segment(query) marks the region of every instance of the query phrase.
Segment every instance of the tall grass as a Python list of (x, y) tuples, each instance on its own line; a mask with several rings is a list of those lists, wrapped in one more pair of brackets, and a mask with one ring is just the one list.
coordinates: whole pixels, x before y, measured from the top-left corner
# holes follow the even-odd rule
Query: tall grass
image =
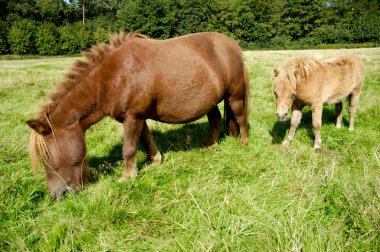
[[(140, 150), (137, 158), (139, 173), (135, 180), (125, 183), (117, 182), (123, 168), (121, 156), (122, 142), (122, 126), (111, 119), (105, 119), (88, 130), (86, 137), (89, 160), (89, 182), (83, 191), (55, 202), (50, 199), (43, 170), (33, 177), (29, 161), (27, 146), (29, 131), (24, 121), (33, 116), (39, 105), (45, 102), (44, 92), (53, 90), (74, 58), (50, 58), (16, 61), (0, 61), (0, 177), (0, 251), (98, 250), (211, 251), (380, 251), (380, 74), (380, 48), (371, 49), (295, 51), (252, 51), (244, 53), (251, 79), (250, 144), (244, 148), (239, 139), (224, 136), (222, 130), (219, 145), (208, 149), (202, 147), (207, 138), (208, 126), (206, 118), (187, 125), (171, 125), (148, 121), (164, 159), (162, 165), (147, 166), (145, 154)], [(275, 120), (275, 107), (271, 84), (272, 69), (287, 58), (315, 54), (323, 58), (332, 57), (344, 53), (353, 53), (364, 58), (366, 67), (366, 81), (358, 109), (355, 132), (348, 132), (348, 112), (344, 111), (344, 125), (342, 129), (335, 129), (335, 113), (333, 107), (324, 108), (322, 132), (322, 152), (313, 152), (312, 147), (311, 113), (309, 109), (304, 109), (302, 122), (291, 145), (285, 148), (279, 144), (289, 128), (289, 122), (279, 123)]]

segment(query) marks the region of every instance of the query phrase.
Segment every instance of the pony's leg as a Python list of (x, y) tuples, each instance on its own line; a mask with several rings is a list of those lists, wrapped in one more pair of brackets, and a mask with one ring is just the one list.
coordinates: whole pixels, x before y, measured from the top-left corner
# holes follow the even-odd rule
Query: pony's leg
[(336, 126), (337, 128), (341, 128), (342, 118), (342, 102), (338, 102), (340, 103), (335, 104), (335, 109), (337, 117), (336, 122)]
[(312, 123), (314, 131), (315, 136), (314, 145), (314, 149), (319, 149), (321, 146), (321, 136), (320, 129), (321, 131), (322, 118), (323, 104), (318, 103), (312, 105)]
[(219, 128), (221, 119), (221, 115), (219, 110), (217, 106), (216, 106), (212, 108), (212, 109), (207, 115), (210, 127), (210, 132), (208, 140), (206, 146), (210, 147), (216, 144), (217, 144), (219, 133)]
[(145, 121), (144, 122), (140, 138), (141, 143), (146, 151), (147, 155), (149, 161), (153, 163), (160, 163), (161, 161), (161, 155), (159, 151), (158, 151), (152, 135), (150, 132), (148, 127)]
[(293, 104), (292, 108), (291, 123), (289, 132), (287, 138), (283, 143), (283, 145), (289, 145), (290, 143), (293, 139), (297, 128), (301, 120), (302, 116), (302, 110), (303, 106), (298, 106), (294, 104)]
[(125, 167), (123, 172), (118, 182), (122, 182), (137, 176), (136, 157), (137, 148), (138, 140), (142, 131), (144, 123), (144, 120), (139, 120), (133, 116), (129, 116), (123, 121), (124, 132), (123, 155), (125, 162)]
[(348, 107), (350, 119), (349, 127), (349, 131), (353, 131), (354, 129), (354, 122), (356, 110), (357, 105), (359, 101), (360, 93), (360, 91), (356, 93), (355, 94), (355, 90), (349, 97), (349, 109)]
[(248, 143), (247, 126), (248, 128), (247, 115), (246, 110), (244, 107), (244, 103), (242, 99), (238, 100), (231, 100), (231, 98), (230, 97), (229, 104), (230, 106), (237, 123), (239, 126), (240, 134), (242, 139), (242, 143), (245, 145), (249, 144)]

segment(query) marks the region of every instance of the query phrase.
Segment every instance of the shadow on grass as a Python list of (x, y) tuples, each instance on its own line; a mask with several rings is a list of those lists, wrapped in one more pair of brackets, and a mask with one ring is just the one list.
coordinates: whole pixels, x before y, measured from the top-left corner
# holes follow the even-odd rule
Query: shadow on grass
[[(290, 119), (284, 122), (276, 121), (269, 133), (272, 137), (272, 144), (281, 144), (285, 138), (286, 132), (290, 127)], [(314, 141), (314, 133), (312, 125), (312, 111), (308, 108), (302, 114), (301, 122), (297, 129), (306, 129), (310, 138)], [(336, 124), (336, 114), (335, 109), (332, 105), (331, 107), (324, 107), (322, 117), (322, 125), (327, 124)], [(349, 123), (347, 119), (344, 116), (341, 124), (348, 128)], [(297, 132), (294, 136), (296, 137)]]
[[(163, 154), (169, 151), (179, 152), (180, 151), (187, 151), (187, 150), (203, 148), (207, 141), (209, 133), (209, 126), (208, 122), (204, 122), (200, 123), (194, 123), (184, 124), (182, 127), (164, 132), (156, 131), (152, 130), (152, 134), (159, 151)], [(114, 166), (123, 163), (122, 152), (122, 144), (119, 143), (114, 145), (112, 149), (105, 156), (97, 157), (89, 157), (89, 164), (88, 181), (90, 183), (94, 183), (99, 179), (99, 175), (110, 175), (114, 174)], [(145, 159), (137, 162), (137, 167), (140, 171), (149, 160)], [(221, 125), (219, 136), (219, 141), (225, 137), (223, 129)], [(137, 148), (145, 153), (145, 151), (140, 143)]]

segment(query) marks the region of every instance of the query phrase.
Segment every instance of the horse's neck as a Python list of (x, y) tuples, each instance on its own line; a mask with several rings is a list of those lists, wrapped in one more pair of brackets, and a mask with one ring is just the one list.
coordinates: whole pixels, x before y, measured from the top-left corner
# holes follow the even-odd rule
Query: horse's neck
[(85, 81), (79, 84), (63, 98), (55, 109), (50, 115), (53, 123), (64, 127), (69, 126), (75, 123), (80, 123), (83, 129), (85, 130), (95, 123), (101, 120), (104, 116), (103, 112), (100, 107), (98, 103), (98, 97), (97, 97), (99, 85), (95, 83), (89, 81)]

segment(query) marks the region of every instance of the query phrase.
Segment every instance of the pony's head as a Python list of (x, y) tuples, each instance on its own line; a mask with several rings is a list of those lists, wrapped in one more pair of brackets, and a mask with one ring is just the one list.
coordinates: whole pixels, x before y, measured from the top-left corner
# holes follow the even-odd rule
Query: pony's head
[(288, 111), (297, 97), (297, 86), (302, 83), (306, 83), (311, 77), (312, 73), (319, 69), (323, 63), (319, 60), (310, 56), (305, 58), (296, 58), (288, 60), (283, 67), (274, 70), (274, 79), (273, 88), (276, 98), (277, 113), (276, 113), (278, 120), (286, 120), (288, 117)]
[(292, 68), (288, 69), (280, 68), (282, 69), (274, 69), (274, 78), (273, 89), (276, 99), (276, 104), (277, 110), (276, 115), (278, 120), (285, 121), (288, 117), (288, 111), (292, 104), (296, 96), (296, 83), (297, 79), (298, 71)]
[(64, 195), (66, 192), (71, 193), (78, 189), (82, 188), (85, 180), (86, 172), (86, 154), (84, 138), (84, 133), (79, 123), (74, 124), (67, 127), (58, 127), (53, 126), (47, 114), (44, 119), (32, 119), (27, 121), (27, 124), (33, 129), (30, 138), (30, 154), (34, 170), (36, 171), (41, 162), (45, 168), (48, 187), (50, 193), (53, 199), (57, 199)]

